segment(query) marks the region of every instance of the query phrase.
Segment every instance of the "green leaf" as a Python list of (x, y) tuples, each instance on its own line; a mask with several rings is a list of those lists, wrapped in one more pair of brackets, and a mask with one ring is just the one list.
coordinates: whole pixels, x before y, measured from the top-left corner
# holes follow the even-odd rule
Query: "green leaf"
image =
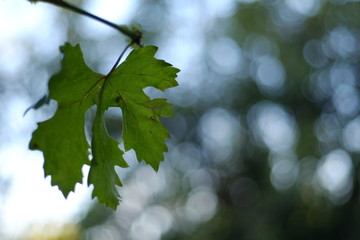
[(163, 152), (167, 151), (167, 147), (163, 140), (170, 137), (168, 131), (164, 128), (160, 122), (160, 117), (165, 117), (172, 116), (171, 105), (164, 99), (155, 99), (151, 100), (143, 91), (144, 88), (150, 86), (163, 91), (167, 88), (177, 86), (176, 78), (178, 70), (167, 63), (153, 58), (158, 48), (151, 46), (145, 48), (133, 51), (128, 57), (126, 61), (118, 68), (115, 71), (109, 79), (109, 82), (114, 92), (118, 94), (122, 98), (115, 98), (115, 106), (121, 107), (123, 114), (123, 120), (124, 124), (123, 133), (123, 138), (126, 151), (134, 149), (139, 161), (143, 160), (157, 170), (161, 161), (163, 160)]
[[(82, 181), (82, 174), (81, 170), (84, 164), (90, 164), (88, 183), (94, 185), (93, 196), (98, 198), (100, 202), (116, 210), (120, 198), (115, 185), (122, 186), (121, 181), (115, 170), (115, 165), (124, 168), (128, 166), (123, 157), (123, 151), (119, 149), (119, 142), (109, 136), (107, 131), (104, 118), (104, 114), (109, 107), (120, 107), (123, 112), (123, 139), (126, 152), (133, 148), (139, 161), (143, 160), (157, 170), (167, 148), (164, 140), (170, 135), (160, 122), (160, 117), (169, 117), (173, 115), (172, 106), (164, 99), (150, 99), (142, 90), (147, 87), (153, 87), (163, 91), (171, 87), (177, 86), (176, 78), (178, 70), (167, 63), (154, 57), (157, 47), (149, 46), (133, 50), (128, 57), (110, 76), (104, 77), (100, 74), (94, 72), (85, 64), (80, 47), (67, 44), (60, 49), (64, 54), (61, 71), (50, 79), (49, 84), (50, 98), (56, 100), (58, 104), (58, 109), (52, 118), (38, 124), (38, 128), (34, 131), (30, 145), (30, 149), (37, 149), (42, 151), (45, 159), (44, 164), (45, 176), (51, 175), (51, 185), (58, 185), (65, 197), (75, 188), (75, 184)], [(85, 135), (85, 113), (92, 105), (97, 105), (96, 115), (93, 123), (91, 147), (87, 141)], [(90, 155), (90, 149), (92, 158), (89, 161)]]
[(94, 188), (92, 196), (94, 197), (98, 197), (99, 201), (114, 209), (116, 209), (120, 197), (118, 193), (115, 185), (122, 186), (122, 184), (114, 168), (115, 164), (124, 168), (128, 166), (122, 156), (123, 152), (118, 147), (118, 142), (110, 137), (106, 129), (103, 113), (101, 110), (97, 110), (93, 130), (94, 138), (93, 136), (92, 142), (93, 158), (91, 162), (91, 166), (88, 179), (88, 185), (93, 184)]
[(99, 89), (92, 86), (98, 83), (101, 75), (93, 72), (85, 65), (79, 45), (74, 47), (68, 44), (60, 49), (66, 54), (62, 63), (62, 70), (51, 78), (49, 82), (50, 98), (56, 100), (58, 104), (57, 110), (54, 116), (49, 120), (38, 124), (38, 128), (33, 134), (30, 144), (30, 149), (37, 149), (43, 151), (45, 160), (44, 165), (45, 176), (51, 175), (51, 185), (58, 185), (65, 197), (73, 190), (77, 182), (82, 182), (82, 174), (81, 169), (84, 164), (89, 164), (89, 145), (85, 136), (85, 113), (94, 103), (95, 98), (99, 93)]

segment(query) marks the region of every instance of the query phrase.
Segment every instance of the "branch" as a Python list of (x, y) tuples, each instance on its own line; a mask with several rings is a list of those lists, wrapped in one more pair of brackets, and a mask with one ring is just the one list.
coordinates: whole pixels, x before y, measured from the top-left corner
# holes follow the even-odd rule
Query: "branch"
[(130, 37), (132, 42), (137, 44), (141, 46), (140, 41), (142, 37), (142, 33), (140, 31), (136, 30), (131, 30), (124, 26), (117, 25), (104, 19), (90, 13), (77, 7), (66, 2), (62, 0), (28, 0), (33, 3), (40, 2), (44, 2), (55, 5), (62, 8), (67, 9), (80, 14), (84, 15), (102, 23), (103, 23), (119, 31), (123, 34), (129, 37)]

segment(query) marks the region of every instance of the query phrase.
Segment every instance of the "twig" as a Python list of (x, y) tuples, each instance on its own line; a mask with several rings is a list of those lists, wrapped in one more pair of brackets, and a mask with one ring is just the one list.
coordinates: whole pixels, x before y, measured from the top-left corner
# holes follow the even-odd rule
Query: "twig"
[(140, 31), (136, 30), (131, 30), (128, 28), (124, 26), (117, 25), (111, 22), (92, 14), (86, 11), (68, 3), (62, 0), (28, 0), (33, 3), (40, 2), (44, 2), (58, 6), (86, 16), (105, 24), (119, 31), (123, 34), (131, 38), (131, 41), (136, 44), (141, 45), (140, 40), (141, 42), (142, 34)]

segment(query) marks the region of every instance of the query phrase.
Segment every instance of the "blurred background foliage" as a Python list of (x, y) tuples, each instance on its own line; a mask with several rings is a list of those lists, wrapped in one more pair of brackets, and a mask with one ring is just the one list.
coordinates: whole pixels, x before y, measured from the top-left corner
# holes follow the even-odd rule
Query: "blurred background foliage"
[[(179, 79), (180, 86), (163, 93), (145, 89), (152, 96), (165, 96), (173, 103), (177, 116), (163, 121), (172, 134), (168, 142), (169, 151), (157, 174), (149, 166), (132, 164), (130, 170), (118, 170), (125, 186), (119, 190), (122, 196), (121, 206), (115, 213), (95, 203), (78, 221), (78, 235), (83, 239), (169, 239), (240, 239), (244, 240), (313, 239), (360, 239), (359, 173), (360, 127), (359, 63), (360, 59), (360, 2), (347, 0), (236, 0), (215, 1), (209, 0), (139, 0), (130, 22), (141, 25), (145, 34), (144, 43), (160, 46), (158, 56), (181, 69)], [(57, 29), (65, 39), (81, 44), (88, 64), (98, 71), (106, 71), (112, 63), (125, 44), (116, 32), (92, 32), (85, 27), (91, 20), (61, 11), (58, 18), (63, 24)], [(121, 129), (116, 121), (122, 114), (110, 108), (107, 121), (109, 130), (115, 138), (120, 138)], [(58, 70), (58, 53), (51, 53), (46, 62), (37, 61), (48, 73)], [(34, 100), (43, 94), (46, 84), (45, 78), (39, 78), (36, 90), (25, 85)], [(134, 155), (130, 151), (126, 159), (135, 162)], [(87, 8), (87, 1), (75, 1), (79, 5)], [(32, 66), (39, 76), (41, 71)]]
[(360, 239), (360, 230), (358, 154), (360, 150), (359, 88), (359, 50), (360, 4), (352, 1), (299, 1), (295, 0), (279, 1), (158, 1), (142, 1), (132, 22), (142, 24), (146, 36), (145, 43), (154, 43), (160, 47), (161, 55), (182, 70), (179, 79), (180, 87), (169, 91), (166, 95), (175, 106), (177, 117), (163, 120), (172, 133), (166, 161), (156, 177), (148, 167), (138, 167), (129, 175), (123, 195), (124, 201), (118, 212), (112, 213), (96, 205), (80, 223), (87, 239), (135, 239)]

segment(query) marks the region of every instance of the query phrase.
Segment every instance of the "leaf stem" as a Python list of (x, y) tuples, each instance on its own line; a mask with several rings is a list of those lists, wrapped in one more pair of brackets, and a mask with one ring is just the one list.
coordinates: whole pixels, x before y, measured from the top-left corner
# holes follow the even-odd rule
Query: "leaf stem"
[(132, 42), (128, 44), (123, 50), (115, 63), (109, 72), (106, 76), (106, 78), (108, 78), (116, 68), (120, 61), (123, 56), (128, 48), (132, 45)]
[(91, 18), (102, 23), (111, 27), (119, 31), (123, 34), (129, 37), (130, 37), (132, 42), (137, 44), (141, 46), (140, 41), (142, 37), (142, 33), (139, 31), (135, 30), (131, 30), (128, 28), (124, 26), (117, 25), (111, 22), (92, 14), (86, 11), (68, 3), (62, 0), (28, 0), (31, 2), (44, 2), (58, 6), (86, 16)]

